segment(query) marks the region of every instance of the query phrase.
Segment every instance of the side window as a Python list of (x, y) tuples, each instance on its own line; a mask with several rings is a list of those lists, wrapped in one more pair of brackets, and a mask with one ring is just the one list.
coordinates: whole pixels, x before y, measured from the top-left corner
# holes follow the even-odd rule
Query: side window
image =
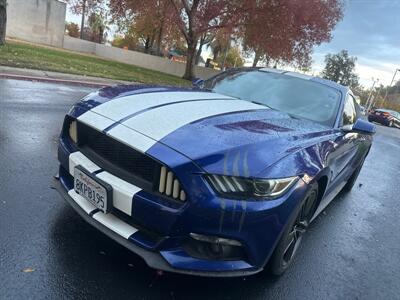
[(353, 101), (355, 109), (356, 115), (355, 121), (354, 122), (361, 117), (361, 110), (360, 106), (356, 100), (352, 95), (349, 95), (350, 97)]
[(351, 125), (355, 123), (357, 116), (355, 105), (355, 101), (353, 97), (349, 95), (348, 95), (346, 99), (346, 101), (344, 107), (342, 119), (343, 119), (343, 125)]

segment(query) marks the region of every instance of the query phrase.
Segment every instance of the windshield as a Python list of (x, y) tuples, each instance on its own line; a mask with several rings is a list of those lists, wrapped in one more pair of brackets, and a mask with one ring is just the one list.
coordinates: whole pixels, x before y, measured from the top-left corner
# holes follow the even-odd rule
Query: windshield
[(282, 74), (255, 70), (246, 71), (242, 70), (236, 70), (229, 72), (225, 72), (218, 76), (205, 81), (204, 87), (215, 92), (241, 99), (262, 104), (274, 109), (288, 113), (292, 116), (311, 120), (327, 126), (333, 126), (336, 119), (337, 113), (340, 103), (340, 95), (338, 91), (334, 89), (319, 83), (304, 79)]

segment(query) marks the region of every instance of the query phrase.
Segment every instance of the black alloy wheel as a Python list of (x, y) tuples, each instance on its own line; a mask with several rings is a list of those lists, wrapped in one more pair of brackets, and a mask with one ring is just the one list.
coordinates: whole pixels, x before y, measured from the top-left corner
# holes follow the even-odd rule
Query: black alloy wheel
[(313, 183), (310, 188), (297, 213), (283, 234), (271, 258), (270, 265), (270, 270), (273, 275), (282, 275), (288, 268), (291, 264), (306, 232), (316, 207), (318, 196), (318, 183)]

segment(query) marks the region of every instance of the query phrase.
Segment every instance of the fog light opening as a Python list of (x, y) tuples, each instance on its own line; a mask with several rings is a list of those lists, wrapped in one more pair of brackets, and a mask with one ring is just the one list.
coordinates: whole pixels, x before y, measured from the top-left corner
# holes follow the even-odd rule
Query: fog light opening
[(190, 255), (194, 257), (202, 259), (215, 260), (245, 260), (245, 253), (241, 243), (236, 240), (229, 239), (212, 236), (208, 236), (194, 233), (190, 233), (190, 237), (184, 245), (186, 252)]
[(237, 246), (242, 246), (242, 245), (239, 241), (231, 239), (221, 238), (222, 237), (208, 236), (194, 233), (190, 233), (190, 236), (194, 239), (199, 241), (211, 243), (216, 244), (226, 245)]

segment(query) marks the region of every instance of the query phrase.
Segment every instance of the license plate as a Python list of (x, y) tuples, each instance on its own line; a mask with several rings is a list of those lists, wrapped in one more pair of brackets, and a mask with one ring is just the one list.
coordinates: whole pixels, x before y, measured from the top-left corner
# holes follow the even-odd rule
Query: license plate
[(81, 166), (77, 166), (74, 170), (74, 191), (92, 204), (97, 208), (107, 214), (111, 209), (112, 198), (112, 187), (108, 184), (101, 180), (97, 178)]

